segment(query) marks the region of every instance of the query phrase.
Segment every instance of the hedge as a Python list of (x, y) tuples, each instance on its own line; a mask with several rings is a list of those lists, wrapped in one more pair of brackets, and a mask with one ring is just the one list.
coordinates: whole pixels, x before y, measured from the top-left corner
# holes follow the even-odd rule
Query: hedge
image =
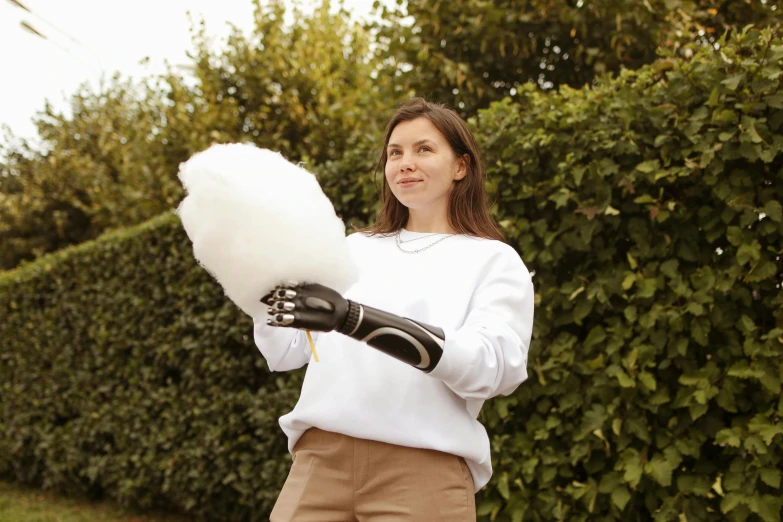
[(0, 355), (0, 474), (11, 479), (69, 493), (112, 497), (127, 506), (173, 508), (216, 520), (262, 520), (273, 504), (290, 466), (286, 444), (276, 420), (296, 403), (302, 372), (271, 376), (252, 339), (252, 321), (225, 298), (218, 284), (194, 261), (191, 246), (175, 214), (167, 214), (137, 228), (111, 234), (96, 241), (62, 251), (0, 278), (0, 335), (5, 345)]
[(665, 57), (652, 66), (605, 80), (592, 89), (561, 89), (558, 95), (546, 95), (532, 87), (523, 89), (517, 102), (505, 101), (480, 114), (473, 123), (488, 157), (489, 174), (499, 193), (498, 218), (534, 272), (538, 303), (530, 368), (533, 378), (512, 397), (498, 399), (484, 408), (493, 437), (493, 452), (500, 457), (490, 491), (484, 495), (480, 513), (502, 513), (512, 520), (629, 521), (780, 520), (783, 455), (783, 401), (781, 397), (783, 325), (782, 263), (783, 139), (783, 41), (776, 33), (748, 28), (715, 49), (701, 49), (687, 62)]
[[(657, 521), (780, 520), (783, 447), (782, 351), (783, 115), (783, 42), (776, 32), (748, 29), (684, 59), (665, 57), (649, 67), (602, 80), (595, 87), (544, 93), (529, 85), (470, 120), (487, 162), (490, 189), (498, 196), (492, 211), (534, 274), (537, 306), (529, 379), (514, 395), (487, 401), (480, 416), (491, 435), (495, 474), (476, 499), (481, 520)], [(274, 501), (290, 464), (276, 419), (295, 404), (302, 372), (271, 376), (251, 340), (251, 326), (193, 260), (190, 246), (174, 216), (165, 215), (147, 224), (54, 255), (0, 277), (0, 335), (5, 345), (0, 355), (0, 475), (54, 489), (106, 494), (127, 504), (175, 508), (211, 520), (262, 520)], [(347, 222), (373, 206), (369, 175), (353, 186), (344, 182), (368, 158), (354, 156), (315, 169)]]

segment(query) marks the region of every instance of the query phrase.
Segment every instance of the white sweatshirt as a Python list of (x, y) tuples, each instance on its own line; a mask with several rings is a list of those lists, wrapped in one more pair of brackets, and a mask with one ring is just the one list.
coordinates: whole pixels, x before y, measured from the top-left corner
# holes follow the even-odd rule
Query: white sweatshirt
[[(476, 492), (489, 482), (492, 472), (489, 438), (484, 427), (476, 419), (484, 401), (499, 394), (510, 395), (527, 377), (527, 358), (533, 322), (534, 292), (530, 274), (517, 253), (504, 242), (457, 234), (417, 254), (400, 252), (393, 235), (370, 235), (355, 233), (346, 238), (360, 270), (359, 280), (343, 296), (349, 300), (444, 329), (445, 337), (444, 354), (432, 373), (426, 374), (363, 343), (336, 332), (312, 332), (320, 362), (311, 361), (311, 352), (304, 330), (266, 325), (267, 316), (254, 318), (254, 340), (273, 372), (297, 369), (309, 362), (299, 400), (293, 411), (279, 419), (291, 452), (300, 436), (311, 427), (355, 437), (410, 447), (433, 449), (464, 457), (472, 473)], [(401, 245), (406, 251), (424, 247), (442, 236), (434, 236)], [(428, 235), (402, 229), (402, 241)]]

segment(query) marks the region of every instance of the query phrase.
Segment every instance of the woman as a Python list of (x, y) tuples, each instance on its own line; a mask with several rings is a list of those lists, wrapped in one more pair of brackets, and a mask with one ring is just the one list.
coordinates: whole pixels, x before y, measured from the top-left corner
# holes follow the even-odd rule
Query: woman
[(281, 285), (265, 297), (271, 318), (255, 318), (255, 341), (273, 372), (299, 368), (311, 360), (305, 330), (313, 330), (321, 360), (308, 366), (299, 401), (293, 411), (279, 419), (293, 455), (293, 466), (271, 515), (271, 521), (322, 522), (475, 521), (475, 492), (488, 483), (492, 472), (489, 439), (477, 416), (486, 398), (512, 393), (527, 376), (526, 365), (533, 320), (533, 287), (529, 273), (517, 253), (505, 243), (488, 210), (480, 159), (475, 141), (464, 121), (453, 111), (418, 98), (403, 104), (387, 126), (380, 163), (385, 169), (381, 209), (373, 228), (351, 234), (347, 239), (360, 271), (359, 281), (343, 295), (319, 284)]

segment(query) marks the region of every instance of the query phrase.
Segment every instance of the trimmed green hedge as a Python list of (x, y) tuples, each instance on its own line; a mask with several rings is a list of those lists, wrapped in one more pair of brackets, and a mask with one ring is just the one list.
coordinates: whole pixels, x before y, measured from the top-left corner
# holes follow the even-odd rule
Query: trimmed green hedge
[(193, 258), (191, 246), (176, 216), (169, 213), (142, 226), (48, 256), (21, 270), (0, 276), (0, 336), (4, 345), (0, 358), (0, 474), (13, 479), (63, 491), (111, 496), (126, 505), (172, 507), (217, 520), (262, 520), (272, 507), (291, 464), (276, 420), (294, 406), (303, 372), (271, 375), (252, 340), (252, 321), (235, 307)]
[[(529, 86), (470, 120), (487, 162), (491, 187), (498, 195), (495, 215), (535, 275), (537, 307), (529, 380), (512, 396), (489, 400), (480, 414), (492, 437), (495, 476), (477, 498), (481, 520), (657, 521), (780, 520), (783, 455), (783, 310), (782, 274), (783, 196), (783, 42), (777, 34), (749, 29), (715, 49), (699, 49), (688, 61), (666, 58), (647, 68), (604, 80), (594, 88), (543, 93)], [(0, 340), (0, 474), (62, 490), (85, 490), (143, 506), (175, 507), (214, 520), (261, 520), (267, 515), (290, 463), (276, 419), (296, 402), (302, 372), (270, 376), (252, 341), (252, 328), (193, 259), (190, 245), (173, 215), (166, 215), (147, 224), (43, 259), (23, 269), (0, 276)], [(344, 181), (373, 159), (362, 152), (316, 168), (343, 219), (362, 221), (373, 206), (371, 176), (352, 186)]]

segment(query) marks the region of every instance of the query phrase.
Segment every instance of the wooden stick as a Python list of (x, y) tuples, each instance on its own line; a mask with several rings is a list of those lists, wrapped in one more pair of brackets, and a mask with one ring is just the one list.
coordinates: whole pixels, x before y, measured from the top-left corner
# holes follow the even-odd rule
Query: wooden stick
[(306, 330), (307, 337), (310, 345), (311, 351), (315, 359), (315, 362), (319, 362), (319, 360), (315, 347), (315, 345), (310, 332), (309, 330)]

